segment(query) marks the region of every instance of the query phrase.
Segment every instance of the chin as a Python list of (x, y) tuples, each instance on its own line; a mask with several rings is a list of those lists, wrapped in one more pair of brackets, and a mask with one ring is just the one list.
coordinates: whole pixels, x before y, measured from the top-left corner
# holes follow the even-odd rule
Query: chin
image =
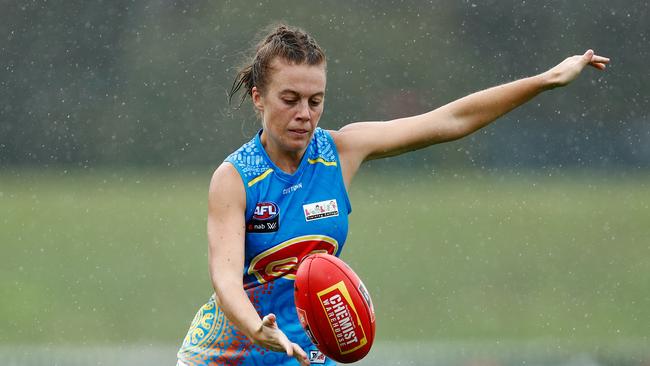
[(288, 151), (297, 152), (301, 152), (305, 150), (308, 146), (308, 141), (305, 143), (292, 142), (288, 144), (287, 145), (287, 149)]
[(286, 148), (291, 151), (300, 152), (306, 149), (309, 144), (311, 140), (312, 134), (308, 134), (303, 138), (297, 138), (289, 139), (285, 144)]

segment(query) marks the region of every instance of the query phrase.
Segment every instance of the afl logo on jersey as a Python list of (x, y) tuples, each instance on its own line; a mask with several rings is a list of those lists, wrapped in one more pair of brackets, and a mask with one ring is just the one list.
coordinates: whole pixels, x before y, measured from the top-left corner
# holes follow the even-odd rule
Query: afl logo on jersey
[(272, 202), (258, 202), (255, 208), (252, 217), (246, 224), (246, 231), (250, 233), (262, 233), (277, 232), (279, 228), (279, 209), (276, 203)]
[(253, 219), (260, 220), (270, 220), (278, 216), (278, 206), (273, 202), (261, 202), (256, 205), (253, 216)]

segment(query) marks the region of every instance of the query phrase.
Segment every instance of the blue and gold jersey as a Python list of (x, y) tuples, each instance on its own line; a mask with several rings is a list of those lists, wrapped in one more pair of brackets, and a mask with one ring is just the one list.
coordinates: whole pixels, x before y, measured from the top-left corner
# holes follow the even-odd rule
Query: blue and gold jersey
[[(245, 261), (243, 277), (245, 290), (260, 316), (272, 313), (276, 314), (278, 324), (292, 342), (299, 344), (307, 353), (313, 364), (335, 364), (319, 352), (306, 335), (299, 322), (294, 304), (293, 283), (298, 263), (307, 255), (313, 253), (328, 253), (338, 256), (346, 239), (348, 228), (348, 218), (351, 208), (343, 180), (337, 151), (331, 136), (327, 131), (317, 128), (297, 170), (294, 174), (287, 174), (275, 166), (266, 153), (260, 141), (260, 132), (251, 140), (225, 159), (236, 168), (242, 179), (246, 192), (246, 212)], [(296, 361), (282, 353), (272, 352), (254, 345), (228, 321), (216, 304), (213, 296), (198, 312), (178, 354), (179, 361), (189, 365), (295, 365)]]

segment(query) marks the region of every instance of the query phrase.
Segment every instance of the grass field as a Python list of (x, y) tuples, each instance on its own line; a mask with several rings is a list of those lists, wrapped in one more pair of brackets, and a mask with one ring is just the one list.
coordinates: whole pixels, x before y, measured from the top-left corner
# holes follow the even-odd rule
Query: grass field
[[(650, 344), (650, 175), (565, 173), (560, 175), (466, 172), (391, 174), (375, 167), (355, 180), (351, 193), (350, 233), (343, 256), (364, 280), (372, 294), (378, 316), (378, 339), (389, 344), (412, 341), (505, 343), (549, 340), (566, 348), (596, 350), (617, 344)], [(206, 191), (210, 173), (209, 169), (177, 173), (132, 170), (84, 172), (7, 170), (0, 173), (0, 238), (2, 263), (0, 273), (0, 344), (83, 344), (180, 343), (197, 307), (212, 294), (207, 274), (205, 232)]]

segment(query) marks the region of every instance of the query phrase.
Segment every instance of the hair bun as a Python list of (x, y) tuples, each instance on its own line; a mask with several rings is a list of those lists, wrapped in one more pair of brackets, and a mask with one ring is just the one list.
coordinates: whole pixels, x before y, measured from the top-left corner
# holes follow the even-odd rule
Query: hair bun
[(275, 58), (280, 58), (292, 64), (298, 64), (319, 65), (325, 63), (325, 55), (323, 50), (307, 32), (297, 27), (291, 27), (285, 24), (279, 24), (268, 28), (268, 32), (256, 46), (254, 55), (251, 60), (242, 66), (236, 77), (229, 94), (230, 100), (242, 87), (246, 88), (246, 93), (241, 97), (242, 104), (247, 95), (252, 95), (252, 88), (256, 87), (260, 90), (264, 90), (269, 79), (269, 75), (271, 70), (270, 65)]

